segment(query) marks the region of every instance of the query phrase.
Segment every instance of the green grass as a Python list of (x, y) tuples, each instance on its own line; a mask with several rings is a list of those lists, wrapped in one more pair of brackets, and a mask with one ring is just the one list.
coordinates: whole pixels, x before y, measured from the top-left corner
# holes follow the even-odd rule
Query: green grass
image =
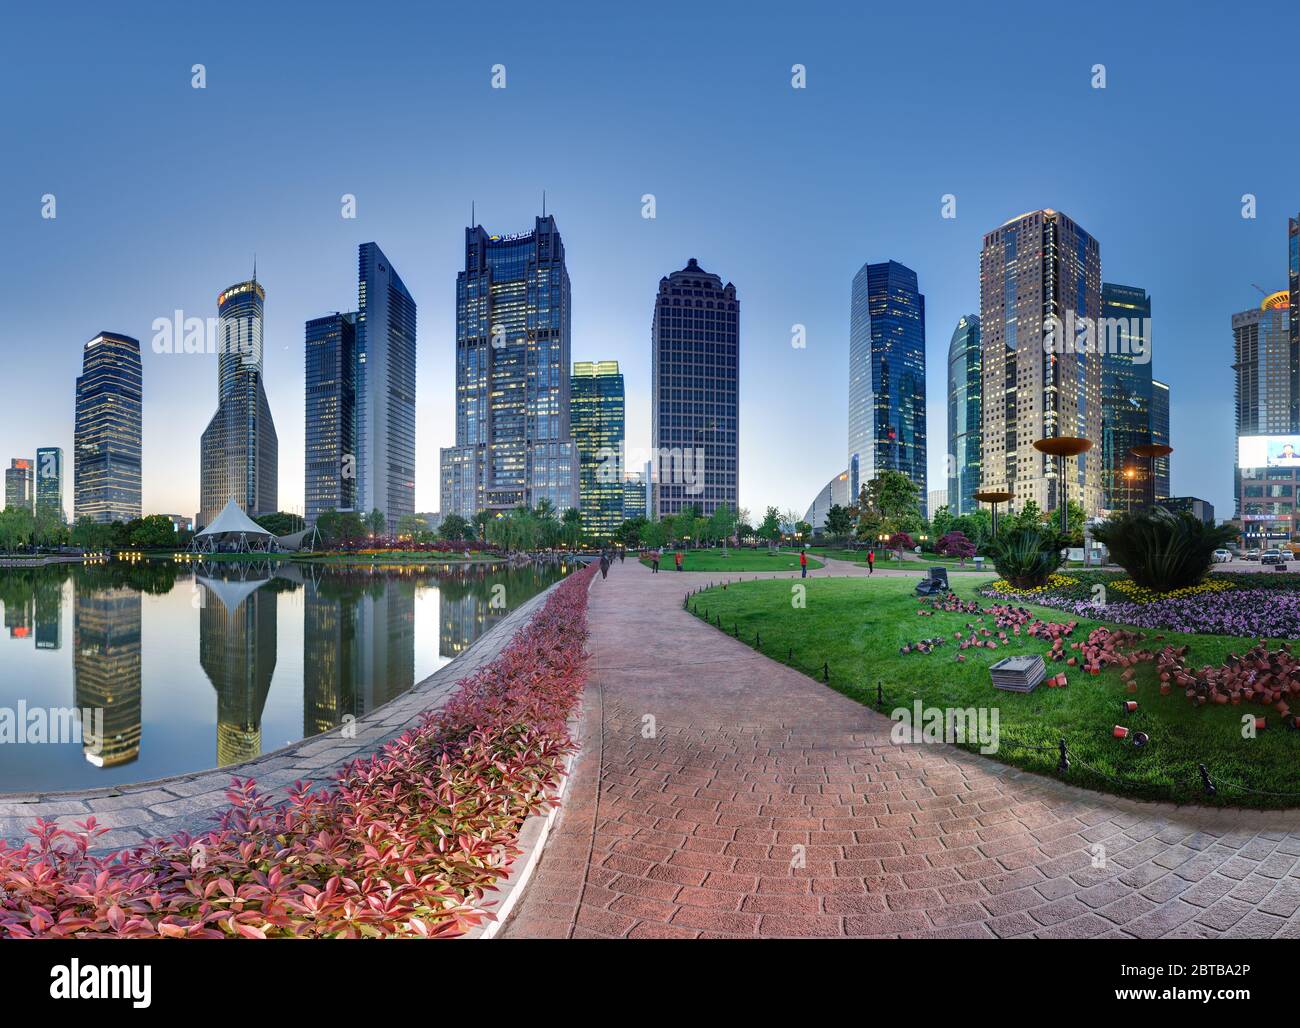
[[(694, 550), (683, 550), (683, 571), (708, 572), (720, 572), (731, 571), (740, 572), (769, 571), (776, 572), (799, 571), (799, 550), (783, 549), (772, 555), (765, 549), (727, 549), (725, 558), (721, 549)], [(674, 551), (666, 548), (660, 565), (661, 571), (672, 571), (674, 567)], [(809, 554), (808, 568), (812, 570), (823, 567), (822, 563)], [(650, 567), (650, 559), (642, 558), (641, 563)]]
[[(927, 707), (999, 708), (1001, 749), (990, 758), (1057, 778), (1058, 739), (1066, 738), (1073, 762), (1066, 781), (1088, 788), (1146, 799), (1250, 807), (1300, 806), (1300, 733), (1283, 729), (1276, 711), (1256, 705), (1194, 707), (1178, 689), (1161, 697), (1152, 663), (1137, 666), (1138, 693), (1127, 694), (1116, 668), (1094, 676), (1049, 661), (1048, 673), (1067, 672), (1069, 687), (1020, 694), (995, 690), (988, 679), (988, 665), (1013, 653), (1047, 653), (1048, 645), (1023, 634), (995, 650), (959, 650), (953, 633), (981, 620), (980, 615), (936, 612), (930, 618), (916, 615), (923, 601), (913, 595), (913, 580), (824, 578), (806, 580), (806, 608), (794, 609), (789, 581), (747, 581), (701, 591), (689, 601), (696, 616), (722, 621), (722, 630), (753, 645), (758, 632), (763, 654), (821, 680), (823, 662), (829, 665), (831, 687), (874, 708), (877, 681), (883, 683), (885, 714), (920, 698)], [(1243, 652), (1252, 640), (1151, 631), (1147, 639), (1155, 645), (1188, 643), (1191, 665), (1219, 664), (1230, 651)], [(1111, 737), (1116, 723), (1150, 734), (1151, 742), (1141, 750)], [(992, 604), (974, 591), (993, 576), (980, 575), (953, 583), (960, 598)], [(1250, 741), (1241, 737), (1243, 714), (1267, 715), (1269, 728)], [(930, 654), (899, 654), (900, 646), (941, 635), (945, 643)], [(1204, 795), (1196, 767), (1205, 762), (1218, 787), (1217, 798)], [(1100, 622), (1081, 619), (1070, 641), (1083, 640)], [(1063, 612), (1026, 605), (1042, 620), (1067, 621)], [(1136, 714), (1121, 713), (1121, 702), (1132, 698), (1140, 704)], [(1244, 786), (1259, 791), (1247, 794), (1231, 786)], [(992, 630), (995, 620), (989, 615), (983, 623)], [(1258, 792), (1296, 793), (1272, 797)], [(1013, 743), (1044, 747), (1033, 751)]]
[[(895, 558), (894, 551), (876, 549), (876, 567), (895, 569), (913, 567), (920, 563), (932, 563), (941, 564), (955, 570), (962, 570), (958, 559), (929, 553), (919, 554), (919, 560)], [(833, 559), (842, 560), (863, 566), (867, 566), (867, 551), (831, 548), (816, 548), (809, 552)], [(973, 558), (967, 558), (966, 569), (974, 570)]]

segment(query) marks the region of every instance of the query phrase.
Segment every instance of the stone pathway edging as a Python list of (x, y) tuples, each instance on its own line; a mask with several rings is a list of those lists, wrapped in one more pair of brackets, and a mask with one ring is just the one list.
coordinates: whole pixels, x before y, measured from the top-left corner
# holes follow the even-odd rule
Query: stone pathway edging
[(330, 783), (335, 772), (358, 758), (369, 756), (417, 722), (425, 712), (443, 704), (460, 681), (495, 659), (551, 594), (558, 581), (516, 608), (453, 660), (401, 695), (359, 718), (349, 739), (337, 729), (290, 744), (242, 764), (111, 787), (65, 792), (29, 793), (0, 793), (0, 838), (19, 845), (30, 837), (26, 830), (37, 817), (47, 817), (67, 829), (91, 815), (110, 831), (98, 838), (92, 852), (101, 853), (140, 844), (148, 838), (169, 836), (181, 831), (196, 835), (212, 829), (212, 817), (229, 804), (225, 794), (232, 777), (252, 777), (274, 802), (287, 798), (287, 787), (299, 779), (321, 786)]

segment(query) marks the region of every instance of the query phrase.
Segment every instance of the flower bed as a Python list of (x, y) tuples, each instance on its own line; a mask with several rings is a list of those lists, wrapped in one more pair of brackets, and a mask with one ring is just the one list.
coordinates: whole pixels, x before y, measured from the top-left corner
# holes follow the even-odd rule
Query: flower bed
[(566, 727), (584, 686), (587, 589), (594, 565), (565, 579), (495, 661), (461, 681), (449, 701), (370, 759), (358, 760), (338, 773), (335, 783), (312, 791), (308, 783), (296, 782), (286, 803), (271, 805), (250, 780), (233, 779), (229, 807), (214, 830), (198, 837), (180, 834), (100, 857), (87, 853), (94, 838), (106, 831), (90, 816), (72, 832), (40, 819), (31, 830), (36, 842), (12, 849), (0, 841), (0, 937), (447, 937), (461, 934), (489, 916), (473, 906), (504, 875), (515, 856), (518, 831), (527, 816), (545, 809), (559, 783), (564, 756), (572, 747)]
[(1294, 638), (1300, 635), (1300, 578), (1294, 575), (1252, 573), (1211, 575), (1197, 585), (1162, 595), (1136, 585), (1125, 576), (1111, 572), (1086, 572), (1078, 574), (1055, 575), (1042, 590), (1018, 591), (1000, 578), (980, 590), (981, 594), (995, 599), (1031, 602), (1091, 618), (1113, 621), (1148, 629), (1167, 629), (1179, 632), (1230, 635), (1252, 638)]

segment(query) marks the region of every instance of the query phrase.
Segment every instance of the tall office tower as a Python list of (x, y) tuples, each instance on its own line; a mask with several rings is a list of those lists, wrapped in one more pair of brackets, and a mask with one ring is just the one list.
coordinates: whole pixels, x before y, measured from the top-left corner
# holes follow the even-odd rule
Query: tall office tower
[[(1152, 443), (1162, 445), (1170, 445), (1170, 393), (1168, 384), (1152, 379), (1151, 436)], [(1170, 455), (1154, 459), (1154, 502), (1158, 503), (1170, 497)]]
[(61, 522), (66, 521), (66, 513), (63, 504), (64, 459), (62, 447), (41, 447), (36, 450), (35, 480), (35, 508), (37, 512), (47, 511), (55, 515)]
[(623, 520), (624, 477), (622, 471), (625, 434), (625, 405), (624, 380), (616, 360), (595, 362), (574, 362), (571, 383), (571, 427), (573, 444), (579, 460), (579, 492), (584, 536), (589, 540), (610, 540)]
[(138, 340), (127, 336), (102, 332), (84, 345), (82, 375), (77, 378), (74, 442), (74, 520), (86, 518), (98, 523), (127, 522), (141, 516), (142, 444), (142, 363)]
[(1288, 288), (1290, 399), (1290, 432), (1300, 432), (1300, 219), (1291, 218), (1288, 225)]
[(537, 217), (532, 232), (505, 236), (490, 235), (478, 224), (466, 229), (465, 267), (457, 277), (456, 408), (455, 446), (442, 449), (440, 457), (441, 512), (471, 518), (481, 510), (506, 511), (520, 504), (534, 507), (545, 497), (559, 512), (579, 504), (578, 467), (570, 426), (570, 360), (571, 296), (563, 243), (553, 216)]
[(980, 466), (982, 425), (982, 358), (979, 315), (971, 314), (960, 318), (951, 338), (948, 354), (948, 389), (947, 502), (951, 513), (956, 516), (971, 514), (979, 507), (972, 495), (979, 490), (981, 477)]
[(652, 327), (652, 446), (656, 463), (653, 489), (655, 521), (693, 505), (707, 518), (725, 503), (734, 514), (738, 509), (739, 419), (739, 303), (734, 285), (700, 268), (694, 257), (685, 268), (660, 279)]
[(336, 313), (305, 322), (305, 519), (313, 526), (320, 514), (328, 510), (347, 511), (357, 510), (356, 427), (356, 317), (355, 313)]
[(893, 261), (864, 264), (853, 279), (850, 311), (848, 457), (851, 491), (856, 500), (861, 488), (886, 469), (903, 472), (917, 485), (922, 505), (927, 503), (927, 457), (925, 379), (925, 302), (914, 271)]
[[(1098, 242), (1064, 214), (1046, 208), (1016, 217), (984, 236), (981, 258), (981, 321), (983, 390), (981, 468), (983, 488), (1012, 491), (1014, 510), (1033, 500), (1044, 512), (1059, 509), (1058, 459), (1038, 452), (1032, 443), (1046, 437), (1085, 437), (1094, 443), (1091, 451), (1065, 462), (1069, 499), (1079, 502), (1090, 515), (1102, 509), (1101, 447), (1101, 361), (1074, 346), (1074, 326), (1095, 324), (1100, 314), (1101, 266)], [(1065, 336), (1062, 346), (1050, 345), (1049, 330), (1055, 339)]]
[(384, 513), (389, 530), (395, 529), (401, 517), (414, 513), (417, 306), (390, 262), (374, 241), (359, 245), (358, 269), (358, 310), (356, 316), (356, 397), (357, 509), (368, 513), (376, 509)]
[[(1101, 319), (1096, 340), (1106, 343), (1101, 350), (1102, 374), (1102, 432), (1101, 439), (1103, 507), (1112, 512), (1126, 512), (1146, 506), (1152, 498), (1149, 459), (1132, 454), (1132, 448), (1156, 442), (1153, 431), (1153, 385), (1151, 359), (1151, 303), (1149, 295), (1141, 288), (1103, 282)], [(1167, 497), (1167, 457), (1164, 493)], [(1165, 408), (1166, 436), (1168, 412)]]
[(647, 518), (649, 509), (648, 498), (648, 489), (644, 473), (640, 472), (629, 472), (623, 483), (622, 510), (622, 516), (624, 520), (639, 518)]
[(274, 588), (264, 588), (270, 580), (269, 571), (264, 578), (228, 579), (200, 575), (198, 579), (205, 591), (205, 601), (200, 609), (199, 662), (217, 693), (216, 766), (224, 766), (252, 759), (262, 754), (262, 719), (277, 660), (278, 594)]
[(103, 740), (93, 738), (91, 719), (82, 719), (84, 759), (97, 767), (116, 767), (136, 760), (139, 754), (142, 736), (141, 592), (127, 587), (78, 589), (74, 604), (73, 696), (76, 709), (103, 711)]
[(1292, 295), (1285, 289), (1267, 296), (1258, 307), (1231, 316), (1234, 345), (1236, 452), (1234, 471), (1235, 516), (1242, 521), (1246, 546), (1265, 547), (1288, 541), (1294, 531), (1296, 491), (1300, 484), (1296, 468), (1282, 458), (1286, 444), (1300, 444), (1291, 420), (1295, 396), (1290, 373)]
[(232, 285), (218, 295), (218, 407), (201, 438), (201, 497), (198, 529), (209, 524), (231, 499), (250, 517), (278, 510), (278, 439), (263, 384), (263, 316), (265, 289), (254, 279)]
[(12, 458), (10, 467), (5, 470), (5, 509), (22, 507), (30, 511), (34, 510), (34, 501), (33, 460), (26, 458)]

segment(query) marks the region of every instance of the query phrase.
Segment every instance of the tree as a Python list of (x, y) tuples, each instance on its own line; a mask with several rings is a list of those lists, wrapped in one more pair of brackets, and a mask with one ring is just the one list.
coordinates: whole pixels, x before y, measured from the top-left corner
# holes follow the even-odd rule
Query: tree
[(438, 536), (444, 540), (451, 542), (475, 539), (475, 527), (465, 518), (461, 515), (452, 513), (443, 518), (438, 530)]
[(305, 520), (299, 515), (280, 511), (259, 516), (252, 519), (260, 526), (276, 536), (291, 534), (302, 530), (306, 527)]
[(580, 509), (576, 507), (568, 507), (561, 516), (562, 536), (566, 545), (572, 548), (576, 548), (580, 541), (582, 526), (582, 518)]
[(647, 522), (640, 532), (641, 545), (648, 549), (658, 549), (666, 545), (668, 541), (667, 527), (662, 520), (657, 522)]
[(952, 530), (957, 519), (948, 504), (939, 507), (931, 514), (931, 534), (937, 539), (944, 537)]
[(623, 520), (615, 534), (615, 539), (627, 547), (634, 549), (638, 547), (641, 541), (641, 535), (648, 522), (645, 517), (639, 516)]
[(781, 535), (781, 517), (777, 509), (773, 506), (769, 506), (766, 510), (764, 517), (757, 530), (758, 537), (764, 539), (768, 542), (769, 550), (775, 552)]
[(1008, 528), (1038, 528), (1043, 527), (1044, 523), (1043, 513), (1036, 501), (1029, 499), (1019, 511), (1008, 516)]
[(33, 537), (36, 544), (41, 547), (53, 548), (64, 544), (68, 537), (68, 529), (58, 511), (51, 509), (46, 505), (37, 509), (35, 513)]
[(941, 537), (935, 544), (935, 549), (937, 553), (958, 558), (963, 567), (966, 559), (975, 555), (976, 549), (974, 545), (965, 534), (960, 531), (954, 530)]
[(340, 537), (339, 541), (346, 546), (355, 546), (366, 536), (368, 528), (366, 519), (358, 511), (341, 512), (339, 524)]
[(802, 520), (798, 520), (795, 526), (795, 534), (800, 538), (801, 542), (806, 542), (812, 539), (813, 531), (812, 525), (809, 522)]
[(419, 542), (429, 532), (427, 519), (416, 514), (405, 514), (399, 519), (395, 533), (400, 537), (409, 537)]
[(549, 498), (543, 497), (536, 505), (533, 512), (538, 526), (538, 539), (542, 547), (549, 549), (556, 546), (559, 542), (563, 533), (562, 524), (556, 513), (555, 505)]
[(905, 473), (887, 469), (881, 472), (867, 484), (864, 510), (869, 510), (876, 514), (886, 526), (886, 531), (897, 532), (907, 532), (920, 531), (925, 525), (920, 513), (920, 489)]
[(718, 506), (708, 520), (708, 526), (707, 531), (711, 539), (722, 541), (724, 554), (726, 549), (726, 542), (734, 534), (736, 518), (727, 504), (723, 503)]
[(11, 553), (29, 546), (35, 529), (35, 519), (32, 511), (26, 507), (9, 505), (0, 514), (0, 548)]
[(472, 520), (477, 529), (477, 538), (487, 541), (487, 527), (494, 518), (493, 512), (489, 510), (482, 510), (475, 513)]
[(900, 559), (903, 549), (913, 549), (917, 546), (915, 541), (906, 531), (899, 531), (891, 534), (888, 543), (898, 551)]
[(376, 537), (380, 537), (384, 535), (386, 528), (386, 518), (383, 512), (376, 508), (374, 508), (365, 520), (365, 525), (369, 532)]
[(852, 521), (849, 508), (836, 504), (830, 507), (827, 513), (826, 524), (826, 534), (833, 539), (841, 540), (848, 536), (852, 529)]
[(155, 549), (174, 548), (177, 544), (175, 527), (171, 520), (163, 515), (151, 515), (140, 520), (131, 522), (129, 543), (132, 547), (140, 549)]

